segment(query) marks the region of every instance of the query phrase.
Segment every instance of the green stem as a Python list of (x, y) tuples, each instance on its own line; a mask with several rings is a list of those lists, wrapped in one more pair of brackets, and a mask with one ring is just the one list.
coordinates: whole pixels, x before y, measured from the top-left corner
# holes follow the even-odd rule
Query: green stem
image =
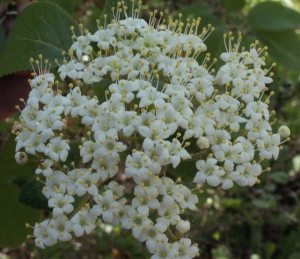
[(185, 162), (196, 161), (200, 159), (201, 157), (200, 151), (199, 153), (190, 154), (191, 156), (191, 158), (189, 159), (184, 160)]
[(168, 227), (165, 233), (166, 235), (169, 239), (170, 240), (173, 242), (174, 242), (178, 239), (177, 236), (175, 236), (170, 228), (171, 227)]
[(121, 140), (125, 140), (135, 142), (142, 142), (144, 139), (144, 137), (127, 137), (120, 132), (119, 133), (119, 139)]

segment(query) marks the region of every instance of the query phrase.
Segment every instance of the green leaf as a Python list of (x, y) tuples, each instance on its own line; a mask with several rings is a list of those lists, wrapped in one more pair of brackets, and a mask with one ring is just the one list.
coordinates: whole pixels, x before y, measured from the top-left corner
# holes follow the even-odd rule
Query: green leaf
[(289, 176), (287, 173), (281, 172), (274, 172), (269, 174), (269, 178), (276, 182), (280, 184), (287, 184)]
[(221, 2), (220, 2), (225, 8), (226, 9), (231, 12), (235, 12), (240, 10), (245, 6), (246, 2), (245, 0), (221, 0)]
[(104, 103), (102, 102), (106, 101), (105, 92), (109, 87), (112, 83), (111, 79), (103, 78), (100, 82), (96, 83), (93, 84), (93, 91), (94, 95), (96, 95), (99, 101), (99, 103)]
[(298, 250), (297, 252), (294, 252), (290, 255), (289, 255), (288, 259), (296, 259), (300, 258), (300, 253)]
[[(79, 29), (75, 21), (63, 10), (55, 4), (48, 2), (36, 2), (25, 8), (18, 16), (12, 30), (6, 40), (4, 45), (3, 50), (0, 54), (0, 77), (6, 74), (21, 70), (31, 69), (31, 65), (29, 61), (31, 57), (35, 58), (40, 54), (51, 62), (55, 59), (62, 63), (63, 58), (61, 54), (63, 50), (68, 51), (72, 44), (70, 27), (74, 26), (75, 30), (74, 31), (78, 36), (79, 32)], [(55, 62), (52, 66), (56, 66)]]
[(96, 32), (98, 29), (98, 27), (96, 21), (98, 18), (99, 20), (102, 14), (102, 9), (101, 11), (98, 7), (92, 6), (90, 6), (86, 8), (87, 12), (91, 13), (90, 14), (87, 18), (86, 25), (88, 30), (92, 33)]
[(15, 178), (25, 178), (32, 177), (37, 166), (33, 163), (28, 163), (24, 165), (20, 165), (16, 163), (14, 158), (15, 152), (15, 136), (10, 134), (0, 158), (0, 188), (1, 192), (0, 201), (0, 227), (1, 231), (0, 240), (0, 247), (17, 247), (25, 241), (28, 234), (32, 234), (32, 229), (26, 229), (25, 226), (26, 222), (33, 226), (38, 221), (41, 215), (41, 211), (32, 208), (23, 204), (18, 201), (20, 188), (16, 184), (18, 180)]
[(292, 9), (285, 7), (281, 4), (277, 2), (271, 1), (268, 1), (258, 4), (251, 9), (247, 17), (247, 20), (250, 27), (259, 29), (270, 30), (278, 30), (293, 29), (297, 28), (300, 24), (300, 14)]
[(32, 179), (28, 179), (22, 187), (19, 196), (19, 200), (20, 202), (29, 206), (33, 208), (43, 210), (51, 211), (53, 210), (48, 207), (48, 201), (46, 197), (42, 194), (42, 190), (44, 185), (40, 182), (36, 181), (35, 177)]
[(10, 183), (12, 183), (21, 189), (26, 183), (28, 181), (28, 177), (17, 177), (12, 179), (11, 178)]
[[(111, 8), (115, 8), (114, 14), (115, 13), (116, 15), (117, 3), (121, 1), (117, 0), (106, 0), (102, 15), (101, 14), (100, 20), (100, 24), (103, 26), (105, 23), (106, 25), (111, 23), (111, 20), (114, 20), (114, 16), (111, 10), (113, 9)], [(132, 4), (131, 0), (124, 0), (124, 6), (127, 6), (127, 12), (128, 16), (131, 16)], [(123, 12), (121, 13), (120, 14), (120, 19), (125, 19), (125, 16)], [(104, 15), (107, 14), (106, 23), (105, 22)], [(123, 6), (120, 7), (123, 9)], [(136, 7), (138, 6), (136, 5), (135, 5)]]
[(176, 176), (177, 177), (178, 177), (189, 180), (193, 180), (198, 170), (197, 171), (196, 165), (196, 161), (191, 161), (187, 162), (183, 160), (183, 161), (179, 162), (181, 163), (175, 168), (174, 169), (172, 164), (171, 164), (168, 166), (167, 171)]
[(276, 206), (276, 198), (272, 195), (264, 194), (263, 197), (263, 199), (253, 199), (251, 202), (253, 205), (259, 208), (268, 209), (275, 208)]
[(48, 1), (54, 3), (58, 5), (66, 11), (71, 15), (73, 14), (77, 6), (79, 6), (84, 1), (80, 0), (71, 0), (73, 1), (67, 0), (40, 0), (38, 1), (43, 2)]
[(265, 250), (265, 258), (267, 259), (271, 259), (276, 249), (276, 244), (270, 241), (267, 241), (264, 246)]
[(282, 65), (290, 68), (296, 70), (300, 70), (300, 35), (295, 33), (295, 31), (291, 29), (292, 30), (272, 31), (260, 30), (256, 30), (255, 33), (257, 37), (264, 45), (268, 46), (268, 52), (273, 59), (277, 62), (282, 64)]
[(79, 141), (69, 142), (70, 150), (68, 154), (67, 161), (66, 159), (65, 164), (68, 168), (72, 168), (73, 166), (71, 164), (73, 161), (75, 164), (75, 168), (81, 161), (80, 152), (79, 148), (78, 148), (80, 144), (83, 144)]
[(220, 200), (220, 205), (225, 207), (237, 210), (241, 210), (242, 208), (241, 206), (243, 202), (243, 200), (239, 198), (222, 198), (224, 199)]
[(4, 27), (1, 25), (0, 26), (0, 52), (2, 50), (5, 40), (5, 38), (6, 36)]

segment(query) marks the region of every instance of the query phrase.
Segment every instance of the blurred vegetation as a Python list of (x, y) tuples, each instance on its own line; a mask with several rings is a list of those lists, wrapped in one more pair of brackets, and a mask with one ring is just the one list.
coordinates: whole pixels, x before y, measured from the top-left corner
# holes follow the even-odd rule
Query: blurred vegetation
[[(267, 61), (269, 67), (275, 61), (278, 65), (271, 70), (274, 72), (273, 83), (268, 86), (276, 94), (272, 97), (270, 110), (276, 110), (277, 123), (273, 127), (278, 127), (283, 124), (291, 128), (291, 141), (285, 144), (277, 161), (266, 162), (264, 166), (271, 166), (271, 172), (264, 172), (260, 178), (261, 183), (252, 187), (235, 187), (227, 191), (223, 191), (219, 188), (213, 189), (205, 184), (202, 188), (204, 193), (198, 195), (199, 199), (198, 210), (192, 213), (186, 212), (185, 219), (191, 220), (191, 230), (188, 235), (194, 242), (198, 243), (201, 253), (200, 259), (228, 259), (232, 258), (243, 259), (300, 259), (300, 136), (299, 132), (300, 124), (300, 111), (299, 106), (300, 90), (300, 1), (221, 0), (143, 0), (142, 16), (146, 21), (149, 16), (149, 11), (158, 10), (163, 10), (166, 17), (174, 17), (181, 12), (185, 18), (201, 17), (203, 27), (210, 23), (216, 28), (206, 42), (212, 57), (219, 57), (220, 53), (225, 50), (223, 40), (223, 34), (231, 30), (235, 36), (239, 30), (243, 35), (242, 45), (248, 48), (250, 43), (257, 39), (261, 42), (263, 46), (267, 45), (269, 54)], [(93, 259), (150, 258), (146, 248), (136, 240), (127, 232), (117, 227), (113, 228), (99, 222), (99, 227), (90, 235), (75, 239), (71, 242), (59, 243), (45, 250), (36, 248), (31, 238), (18, 249), (2, 248), (1, 258), (39, 258), (43, 259), (54, 258), (86, 258)], [(65, 0), (59, 1), (51, 0), (63, 8), (77, 21), (93, 32), (98, 28), (94, 21), (100, 17), (105, 6), (104, 0), (79, 0), (73, 1)], [(1, 146), (3, 146), (13, 123), (14, 118), (9, 118), (0, 123)], [(5, 56), (5, 41), (1, 35), (4, 27), (0, 24), (0, 50), (4, 46), (1, 54)], [(192, 186), (190, 179), (182, 179), (187, 186)], [(3, 64), (0, 59), (0, 71)], [(217, 62), (216, 69), (221, 64)], [(17, 229), (24, 226), (16, 226)]]

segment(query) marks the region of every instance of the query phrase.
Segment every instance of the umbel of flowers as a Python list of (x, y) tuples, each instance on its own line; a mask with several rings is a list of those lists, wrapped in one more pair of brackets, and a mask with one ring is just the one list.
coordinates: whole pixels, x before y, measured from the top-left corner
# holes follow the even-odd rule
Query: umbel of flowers
[[(196, 245), (186, 236), (191, 224), (184, 219), (183, 211), (197, 209), (198, 196), (178, 179), (173, 180), (167, 169), (170, 165), (175, 168), (184, 160), (194, 161), (198, 170), (194, 172), (194, 183), (199, 184), (206, 182), (210, 185), (229, 189), (235, 184), (242, 186), (251, 186), (259, 182), (258, 176), (268, 168), (262, 168), (260, 162), (265, 159), (277, 159), (282, 141), (289, 138), (289, 129), (285, 126), (280, 127), (279, 133), (273, 134), (270, 119), (275, 113), (268, 110), (269, 98), (267, 84), (272, 82), (272, 73), (265, 69), (264, 49), (258, 47), (257, 42), (239, 52), (241, 34), (235, 45), (231, 34), (224, 36), (226, 51), (220, 57), (224, 64), (216, 73), (211, 67), (215, 60), (209, 65), (210, 55), (206, 54), (201, 65), (195, 59), (206, 50), (205, 40), (214, 29), (209, 25), (197, 36), (200, 19), (188, 20), (185, 25), (180, 18), (165, 25), (162, 14), (152, 13), (148, 22), (139, 18), (140, 1), (136, 9), (132, 8), (132, 17), (127, 16), (127, 7), (121, 2), (113, 12), (115, 19), (102, 26), (98, 21), (99, 30), (93, 34), (86, 31), (80, 36), (74, 34), (68, 56), (58, 68), (61, 80), (72, 80), (68, 95), (63, 95), (53, 74), (49, 73), (48, 61), (42, 62), (42, 57), (35, 61), (30, 59), (39, 66), (33, 77), (29, 82), (32, 90), (20, 116), (21, 128), (16, 132), (16, 160), (21, 163), (26, 162), (26, 153), (35, 155), (42, 161), (35, 172), (45, 184), (42, 193), (48, 200), (48, 206), (53, 209), (52, 217), (34, 226), (35, 243), (39, 247), (51, 246), (58, 241), (68, 241), (74, 236), (91, 233), (99, 220), (131, 230), (134, 237), (145, 244), (152, 255), (151, 259), (168, 258), (193, 258), (200, 254)], [(128, 201), (124, 196), (125, 187), (112, 180), (117, 173), (131, 179), (134, 184), (134, 197)], [(93, 94), (90, 85), (104, 79), (112, 81), (104, 91), (106, 101), (100, 102)], [(79, 140), (83, 143), (74, 148), (80, 149), (81, 161), (68, 168), (65, 163), (71, 150), (70, 143)], [(88, 196), (90, 201), (77, 211), (73, 206), (76, 196)], [(120, 13), (125, 13), (126, 19), (120, 20)], [(193, 146), (193, 153), (188, 151)], [(161, 17), (157, 22), (156, 15)]]

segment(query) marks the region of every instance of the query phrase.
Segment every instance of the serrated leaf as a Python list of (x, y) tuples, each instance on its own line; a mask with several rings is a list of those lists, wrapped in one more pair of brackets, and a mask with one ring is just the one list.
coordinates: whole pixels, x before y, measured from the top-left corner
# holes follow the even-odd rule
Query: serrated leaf
[(6, 36), (4, 27), (1, 25), (0, 26), (0, 52), (2, 50), (5, 40)]
[(46, 197), (42, 194), (42, 190), (44, 186), (41, 182), (36, 181), (35, 177), (34, 179), (29, 179), (25, 182), (20, 191), (19, 198), (18, 200), (22, 203), (36, 209), (51, 211), (53, 210), (48, 207), (48, 201)]
[(271, 1), (268, 1), (258, 4), (251, 9), (247, 17), (247, 20), (250, 27), (259, 29), (270, 30), (278, 30), (293, 29), (297, 28), (300, 24), (300, 13), (299, 13), (292, 9), (288, 8), (277, 2)]
[(300, 70), (300, 35), (295, 33), (295, 31), (291, 29), (292, 30), (272, 31), (260, 30), (256, 30), (255, 33), (258, 38), (264, 45), (268, 46), (268, 52), (273, 59), (284, 66), (288, 67), (295, 70)]
[(278, 183), (282, 184), (286, 184), (288, 182), (288, 178), (289, 178), (288, 174), (283, 172), (274, 172), (269, 174), (269, 178)]
[(41, 2), (48, 1), (54, 3), (58, 5), (66, 11), (71, 15), (73, 14), (77, 6), (79, 6), (84, 1), (80, 0), (71, 0), (73, 1), (67, 0), (38, 0)]
[(43, 58), (48, 59), (52, 64), (52, 68), (57, 65), (53, 62), (56, 58), (60, 63), (63, 60), (62, 51), (68, 51), (72, 44), (70, 27), (74, 25), (74, 31), (78, 36), (79, 32), (77, 24), (65, 11), (55, 4), (48, 2), (36, 2), (25, 8), (18, 16), (13, 27), (4, 44), (3, 50), (0, 54), (0, 77), (6, 74), (21, 70), (26, 70), (31, 69), (31, 65), (29, 61), (30, 57), (37, 58), (38, 54), (43, 54)]
[[(106, 0), (102, 15), (101, 15), (100, 19), (100, 23), (103, 27), (104, 24), (107, 24), (106, 25), (111, 23), (112, 22), (110, 21), (115, 19), (113, 14), (112, 12), (112, 8), (116, 8), (115, 9), (114, 13), (116, 14), (116, 11), (118, 2), (121, 2), (118, 0)], [(131, 16), (132, 4), (131, 0), (124, 0), (124, 6), (127, 6), (127, 13), (129, 17)], [(123, 12), (118, 15), (120, 15), (120, 19), (124, 19), (126, 18), (124, 13)], [(106, 22), (105, 22), (104, 15), (107, 15)], [(123, 9), (123, 6), (120, 7)]]
[(14, 157), (15, 153), (15, 136), (11, 135), (7, 140), (5, 147), (0, 158), (0, 188), (1, 192), (0, 201), (0, 230), (1, 228), (0, 243), (0, 247), (18, 247), (21, 243), (25, 241), (28, 234), (32, 234), (32, 229), (25, 228), (25, 223), (28, 223), (33, 226), (39, 219), (41, 215), (41, 211), (32, 208), (23, 204), (18, 201), (19, 193), (20, 189), (17, 185), (13, 183), (15, 178), (25, 178), (32, 177), (37, 166), (36, 164), (30, 163), (23, 165), (16, 164)]

